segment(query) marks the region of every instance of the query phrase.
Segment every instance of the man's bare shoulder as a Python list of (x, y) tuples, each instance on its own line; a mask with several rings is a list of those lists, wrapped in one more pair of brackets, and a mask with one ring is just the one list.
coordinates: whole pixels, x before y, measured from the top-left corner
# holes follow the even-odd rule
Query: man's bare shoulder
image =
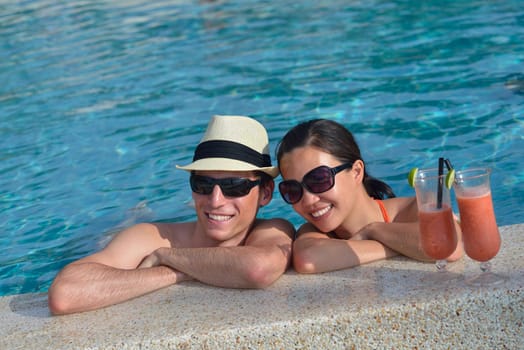
[(267, 235), (275, 236), (288, 237), (291, 239), (295, 236), (295, 229), (293, 225), (287, 220), (280, 218), (273, 218), (271, 219), (257, 219), (254, 224), (249, 235), (250, 238), (261, 236), (269, 236)]
[(158, 239), (163, 240), (168, 247), (186, 247), (190, 245), (191, 239), (195, 229), (195, 222), (160, 222), (158, 223), (154, 223), (138, 224), (145, 226), (146, 230), (145, 229), (146, 234), (154, 235), (158, 237)]
[(140, 223), (127, 228), (115, 235), (106, 247), (100, 251), (77, 261), (74, 263), (95, 262), (105, 264), (111, 266), (123, 268), (135, 268), (142, 259), (157, 249), (163, 247), (171, 247), (182, 246), (188, 241), (188, 237), (192, 228), (192, 223)]

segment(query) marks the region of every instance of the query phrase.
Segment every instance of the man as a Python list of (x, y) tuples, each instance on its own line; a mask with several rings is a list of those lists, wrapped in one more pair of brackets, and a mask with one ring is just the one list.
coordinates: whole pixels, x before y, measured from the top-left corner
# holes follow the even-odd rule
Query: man
[(176, 283), (192, 279), (216, 286), (234, 288), (263, 288), (269, 286), (283, 274), (289, 265), (291, 256), (291, 246), (294, 228), (288, 221), (281, 219), (256, 219), (258, 209), (271, 201), (274, 188), (274, 179), (278, 174), (278, 168), (271, 165), (267, 132), (261, 124), (251, 118), (239, 116), (215, 116), (211, 120), (203, 138), (197, 147), (191, 165), (176, 167), (191, 172), (190, 181), (197, 217), (196, 222), (176, 223), (145, 223), (135, 225), (121, 232), (101, 251), (71, 263), (58, 273), (48, 292), (49, 308), (53, 314), (63, 314), (93, 310), (128, 300)]

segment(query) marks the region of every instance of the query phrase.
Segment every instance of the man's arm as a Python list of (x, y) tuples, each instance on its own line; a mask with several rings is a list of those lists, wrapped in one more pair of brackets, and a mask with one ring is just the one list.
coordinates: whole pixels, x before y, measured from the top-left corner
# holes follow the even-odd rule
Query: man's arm
[(191, 248), (160, 248), (143, 261), (140, 267), (145, 267), (165, 265), (182, 272), (202, 282), (216, 286), (234, 288), (263, 288), (272, 284), (287, 270), (291, 257), (291, 247), (294, 230), (293, 226), (287, 221), (278, 219), (259, 220), (252, 230), (243, 246), (225, 247)]
[(352, 267), (391, 257), (397, 255), (397, 253), (381, 243), (373, 240), (351, 240), (332, 238), (323, 233), (318, 232), (311, 224), (304, 224), (299, 231), (299, 237), (295, 240), (293, 248), (293, 263), (296, 271), (300, 273), (319, 273), (338, 270)]
[(63, 269), (57, 276), (49, 290), (48, 296), (49, 308), (54, 315), (88, 311), (119, 303), (137, 297), (173, 284), (183, 279), (183, 275), (166, 267), (160, 266), (154, 269), (144, 270), (133, 269), (129, 270), (120, 269), (94, 262), (80, 262), (70, 264)]
[(160, 266), (154, 269), (140, 270), (135, 269), (145, 257), (160, 246), (165, 246), (170, 244), (159, 236), (157, 226), (150, 224), (139, 224), (125, 230), (117, 235), (106, 248), (99, 252), (69, 264), (58, 273), (48, 292), (48, 301), (50, 310), (54, 314), (64, 314), (92, 310), (122, 302), (167, 286), (185, 279), (188, 276), (169, 268)]

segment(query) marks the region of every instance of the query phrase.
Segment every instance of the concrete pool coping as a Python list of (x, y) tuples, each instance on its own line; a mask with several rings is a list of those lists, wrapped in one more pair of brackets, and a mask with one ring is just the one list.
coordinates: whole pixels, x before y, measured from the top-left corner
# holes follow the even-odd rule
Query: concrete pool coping
[(53, 318), (48, 312), (46, 294), (23, 294), (0, 298), (0, 349), (224, 349), (229, 348), (252, 349), (258, 348), (271, 349), (323, 348), (332, 349), (420, 348), (437, 349), (518, 349), (524, 345), (524, 224), (500, 227), (503, 243), (500, 253), (493, 261), (493, 270), (509, 278), (498, 286), (474, 287), (465, 284), (463, 279), (478, 272), (478, 264), (467, 257), (448, 266), (454, 279), (441, 282), (433, 264), (417, 262), (400, 257), (341, 271), (316, 275), (299, 275), (291, 270), (272, 286), (264, 290), (240, 290), (216, 288), (196, 282), (189, 282), (173, 286), (124, 303), (95, 311)]

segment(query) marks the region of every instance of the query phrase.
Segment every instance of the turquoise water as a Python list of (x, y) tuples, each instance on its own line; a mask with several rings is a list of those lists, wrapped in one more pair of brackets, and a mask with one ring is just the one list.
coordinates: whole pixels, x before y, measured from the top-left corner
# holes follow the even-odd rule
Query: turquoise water
[[(434, 166), (437, 156), (448, 156), (456, 166), (482, 165), (493, 167), (492, 185), (498, 223), (504, 225), (524, 222), (521, 200), (524, 196), (524, 74), (524, 8), (521, 1), (296, 1), (40, 1), (0, 2), (0, 246), (0, 295), (46, 291), (59, 268), (102, 247), (115, 231), (139, 221), (193, 219), (186, 173), (174, 170), (174, 165), (187, 163), (212, 114), (252, 115), (268, 127), (273, 155), (278, 140), (297, 122), (318, 117), (339, 120), (355, 133), (371, 174), (388, 181), (398, 195), (414, 195), (404, 179), (411, 166)], [(262, 216), (285, 215), (296, 224), (302, 222), (276, 193), (272, 203), (260, 211)]]

